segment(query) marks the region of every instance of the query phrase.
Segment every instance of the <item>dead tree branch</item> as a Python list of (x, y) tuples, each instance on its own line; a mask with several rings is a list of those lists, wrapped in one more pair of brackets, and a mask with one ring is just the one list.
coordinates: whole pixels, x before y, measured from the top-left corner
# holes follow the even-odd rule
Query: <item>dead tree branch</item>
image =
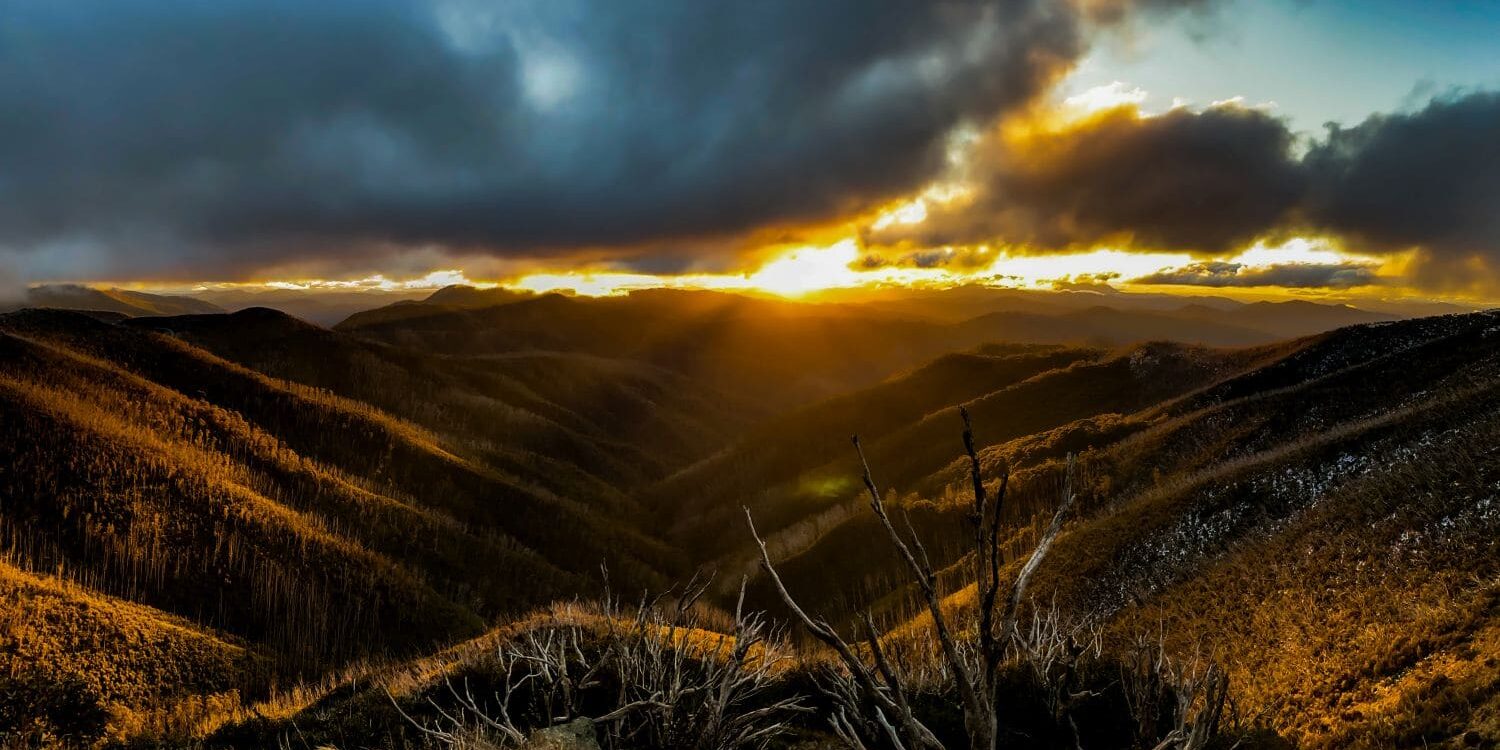
[[(973, 498), (969, 519), (973, 527), (972, 549), (979, 595), (979, 659), (959, 644), (944, 608), (937, 574), (927, 550), (907, 518), (907, 539), (892, 521), (858, 437), (852, 437), (870, 507), (926, 604), (946, 671), (954, 677), (972, 750), (993, 750), (998, 739), (997, 673), (1011, 643), (1018, 637), (1015, 617), (1032, 577), (1055, 542), (1072, 505), (1074, 461), (1069, 455), (1063, 495), (1050, 525), (1011, 586), (997, 633), (995, 625), (1001, 580), (999, 544), (1002, 505), (1008, 486), (1008, 472), (1003, 473), (993, 504), (984, 483), (968, 412), (962, 408), (964, 449), (969, 461)], [(840, 707), (831, 720), (836, 733), (855, 747), (862, 747), (861, 732), (866, 740), (886, 740), (901, 748), (940, 748), (931, 731), (915, 716), (900, 674), (891, 665), (869, 612), (864, 614), (863, 623), (872, 669), (826, 620), (810, 616), (795, 600), (774, 567), (765, 544), (757, 532), (749, 508), (745, 509), (747, 521), (760, 551), (761, 563), (782, 601), (815, 638), (835, 651), (848, 673), (848, 683), (837, 683), (829, 693)]]
[(1061, 500), (1048, 528), (1034, 548), (1032, 553), (1013, 583), (1003, 618), (1003, 632), (1009, 634), (1015, 631), (1019, 607), (1032, 577), (1050, 550), (1061, 530), (1074, 499), (1074, 477), (1076, 469), (1076, 459), (1072, 453), (1067, 455), (1064, 485)]

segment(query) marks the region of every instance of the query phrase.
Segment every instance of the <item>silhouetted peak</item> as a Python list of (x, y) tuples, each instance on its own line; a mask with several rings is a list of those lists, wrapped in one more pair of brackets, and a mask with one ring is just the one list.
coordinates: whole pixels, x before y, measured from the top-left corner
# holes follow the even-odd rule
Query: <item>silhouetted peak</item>
[(536, 297), (535, 293), (529, 291), (504, 287), (480, 288), (469, 285), (450, 285), (437, 290), (421, 301), (425, 304), (444, 305), (457, 307), (476, 308), (507, 304)]
[(323, 328), (276, 309), (265, 307), (251, 307), (223, 316), (201, 316), (206, 318), (223, 317), (236, 327), (264, 334), (274, 334), (283, 335), (293, 333), (324, 330)]
[(27, 304), (38, 307), (110, 311), (135, 316), (148, 316), (213, 313), (224, 311), (216, 305), (189, 296), (156, 294), (115, 288), (104, 289), (76, 284), (45, 284), (31, 287), (26, 291)]
[(243, 321), (268, 322), (282, 322), (291, 321), (302, 323), (294, 317), (277, 309), (260, 306), (256, 306), (243, 309), (230, 314), (231, 318)]
[(263, 307), (252, 307), (231, 313), (216, 313), (212, 314), (141, 318), (124, 321), (126, 325), (143, 329), (177, 333), (209, 335), (226, 335), (249, 338), (280, 337), (302, 332), (324, 330), (317, 326), (275, 309)]
[(25, 307), (14, 311), (0, 313), (0, 322), (19, 326), (74, 327), (85, 329), (101, 325), (112, 325), (130, 320), (130, 316), (119, 312), (100, 310)]

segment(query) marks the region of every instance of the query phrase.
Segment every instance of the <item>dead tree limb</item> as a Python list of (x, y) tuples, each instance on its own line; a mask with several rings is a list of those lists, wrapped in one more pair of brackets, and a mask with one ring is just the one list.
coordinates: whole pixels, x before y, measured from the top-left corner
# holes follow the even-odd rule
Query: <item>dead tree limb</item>
[(960, 413), (963, 423), (963, 442), (966, 455), (969, 459), (973, 498), (971, 521), (974, 527), (976, 586), (980, 592), (978, 632), (984, 671), (991, 673), (997, 668), (1003, 658), (1004, 646), (994, 635), (994, 611), (1001, 583), (998, 543), (1001, 513), (1008, 488), (1009, 468), (1003, 468), (998, 489), (993, 504), (989, 503), (975, 444), (970, 416), (966, 408), (960, 407)]
[[(1073, 502), (1074, 458), (1069, 454), (1063, 494), (1049, 526), (1011, 586), (998, 630), (995, 625), (1001, 580), (999, 541), (1002, 505), (1008, 488), (1008, 472), (1003, 472), (993, 504), (984, 483), (968, 411), (962, 408), (964, 450), (968, 458), (974, 500), (968, 517), (973, 526), (973, 550), (979, 599), (979, 658), (976, 664), (967, 659), (943, 610), (937, 575), (925, 546), (907, 518), (904, 522), (909, 540), (893, 524), (857, 435), (852, 438), (871, 508), (927, 605), (943, 660), (957, 687), (971, 750), (994, 750), (998, 737), (997, 671), (1018, 634), (1015, 619), (1032, 577), (1060, 533)], [(749, 508), (745, 509), (747, 521), (760, 551), (761, 564), (785, 605), (816, 639), (833, 649), (849, 673), (849, 683), (836, 684), (830, 694), (840, 707), (832, 721), (836, 733), (858, 747), (861, 727), (873, 741), (883, 735), (900, 749), (941, 748), (933, 733), (915, 716), (899, 673), (891, 666), (869, 612), (862, 614), (873, 670), (825, 619), (811, 617), (794, 599), (772, 563), (764, 540), (758, 535)]]
[[(751, 512), (747, 507), (745, 511), (747, 523), (760, 551), (762, 568), (771, 579), (780, 597), (794, 615), (815, 638), (834, 650), (860, 689), (860, 694), (871, 703), (884, 722), (887, 714), (894, 716), (899, 727), (893, 728), (900, 741), (897, 745), (908, 749), (943, 750), (943, 746), (932, 732), (916, 718), (904, 698), (904, 692), (898, 680), (887, 685), (881, 685), (854, 650), (825, 620), (812, 618), (797, 603), (788, 590), (771, 561), (765, 543), (756, 530)], [(858, 712), (862, 706), (848, 706), (852, 710)], [(898, 694), (903, 696), (899, 704), (895, 698)], [(834, 729), (842, 731), (844, 727), (836, 725)]]
[(928, 608), (945, 662), (955, 676), (964, 711), (965, 727), (974, 748), (993, 748), (995, 743), (996, 721), (993, 701), (989, 699), (989, 678), (984, 674), (974, 675), (959, 650), (942, 611), (941, 595), (937, 587), (937, 577), (926, 551), (913, 529), (912, 545), (920, 552), (920, 559), (914, 555), (890, 520), (880, 493), (874, 481), (858, 436), (853, 436), (852, 442), (859, 457), (863, 474), (862, 479), (870, 499), (871, 508), (893, 544), (901, 554), (918, 585)]
[(1003, 631), (1008, 637), (1015, 632), (1018, 610), (1032, 577), (1050, 550), (1061, 530), (1067, 515), (1074, 501), (1074, 477), (1076, 469), (1076, 458), (1070, 453), (1067, 457), (1063, 491), (1060, 503), (1047, 530), (1035, 546), (1032, 553), (1013, 583), (1002, 621)]

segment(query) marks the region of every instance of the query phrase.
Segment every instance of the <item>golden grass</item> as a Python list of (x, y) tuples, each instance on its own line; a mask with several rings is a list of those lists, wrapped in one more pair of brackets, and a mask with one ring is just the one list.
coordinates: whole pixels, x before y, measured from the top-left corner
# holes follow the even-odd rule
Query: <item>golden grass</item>
[[(42, 740), (67, 734), (117, 740), (140, 736), (181, 735), (202, 716), (239, 703), (241, 688), (265, 684), (270, 678), (270, 654), (232, 637), (206, 630), (180, 617), (99, 594), (62, 579), (28, 573), (0, 561), (0, 694), (0, 723), (9, 723), (12, 732)], [(53, 713), (29, 700), (53, 700), (60, 689), (72, 698)], [(4, 715), (28, 709), (31, 715)]]

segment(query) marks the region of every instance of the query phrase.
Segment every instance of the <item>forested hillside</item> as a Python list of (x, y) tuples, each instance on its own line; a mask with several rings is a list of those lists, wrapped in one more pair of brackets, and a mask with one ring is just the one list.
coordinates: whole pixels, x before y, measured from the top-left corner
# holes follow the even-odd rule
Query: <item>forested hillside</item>
[[(487, 622), (595, 587), (602, 564), (621, 586), (661, 588), (686, 560), (643, 529), (629, 489), (706, 450), (744, 418), (720, 398), (651, 367), (556, 354), (473, 361), (419, 358), (353, 341), (266, 310), (203, 318), (155, 318), (138, 327), (61, 311), (25, 311), (0, 316), (0, 467), (0, 540), (15, 582), (2, 604), (7, 622), (30, 622), (39, 590), (68, 607), (117, 608), (119, 617), (79, 617), (74, 638), (107, 650), (122, 619), (189, 623), (203, 630), (204, 649), (255, 650), (256, 659), (219, 657), (214, 693), (261, 694), (274, 682), (311, 679), (354, 660), (420, 653), (481, 630)], [(195, 690), (158, 684), (126, 663), (119, 679), (94, 684), (80, 699), (105, 712), (127, 706), (110, 726), (124, 726)], [(56, 680), (86, 680), (90, 658), (30, 661), (19, 647), (5, 658), (30, 690)], [(254, 370), (187, 342), (196, 339), (266, 355)]]

